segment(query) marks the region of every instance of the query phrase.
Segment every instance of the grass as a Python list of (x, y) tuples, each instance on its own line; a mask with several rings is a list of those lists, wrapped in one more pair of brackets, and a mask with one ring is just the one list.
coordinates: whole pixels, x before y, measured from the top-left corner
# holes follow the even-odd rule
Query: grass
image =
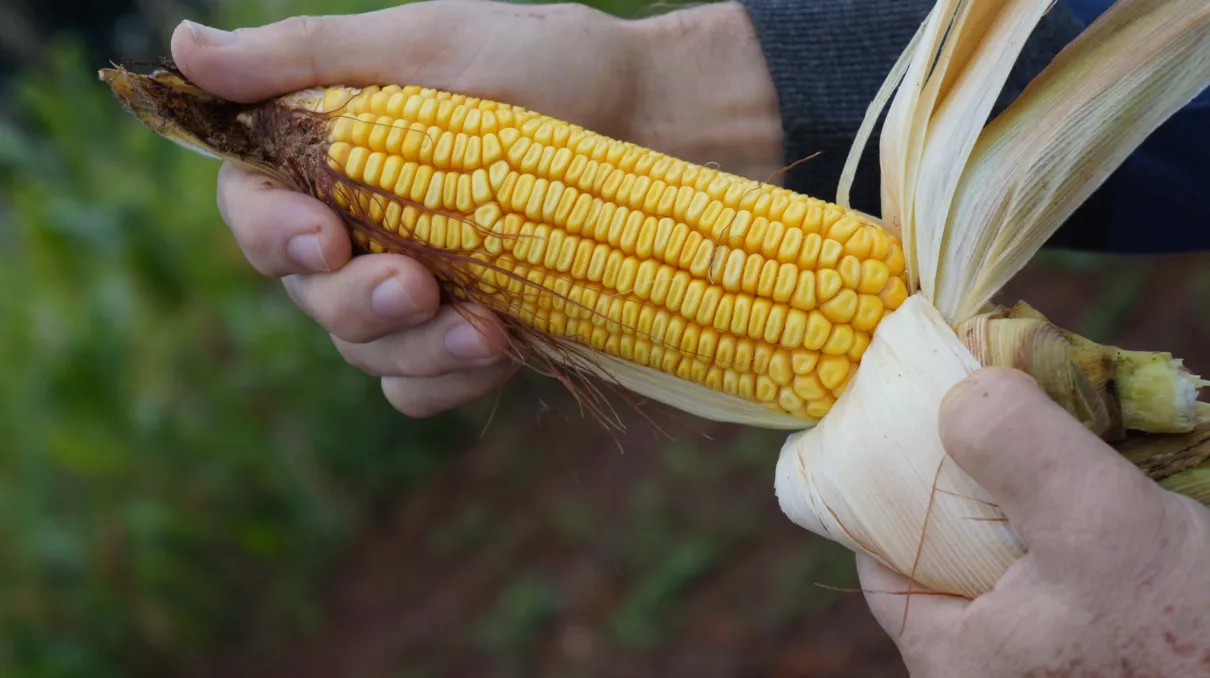
[[(168, 664), (184, 667), (239, 633), (250, 619), (267, 613), (283, 633), (320, 624), (313, 593), (329, 562), (378, 503), (426, 477), (464, 437), (457, 413), (430, 421), (409, 421), (387, 406), (374, 380), (346, 366), (332, 348), (325, 333), (292, 305), (277, 283), (254, 275), (218, 218), (213, 189), (217, 165), (155, 138), (120, 111), (73, 44), (55, 47), (44, 70), (22, 74), (14, 87), (18, 114), (0, 127), (0, 189), (4, 206), (0, 235), (0, 372), (0, 539), (7, 557), (0, 560), (0, 674), (20, 676), (122, 676), (155, 671)], [(245, 4), (238, 23), (268, 19), (266, 6)], [(275, 12), (316, 9), (316, 2), (275, 8)]]
[[(282, 636), (323, 627), (318, 591), (326, 571), (367, 518), (442, 467), (478, 433), (457, 412), (428, 421), (410, 421), (388, 407), (375, 381), (343, 363), (323, 331), (291, 304), (278, 283), (258, 277), (247, 264), (220, 220), (213, 197), (217, 165), (151, 135), (117, 106), (75, 44), (51, 46), (47, 63), (17, 76), (0, 131), (0, 466), (0, 675), (35, 677), (160, 675), (169, 666), (186, 673), (255, 623)], [(223, 27), (260, 24), (294, 14), (365, 11), (393, 4), (382, 0), (285, 0), (216, 4), (213, 17), (192, 17)], [(482, 523), (470, 507), (433, 546), (454, 549), (477, 538)], [(620, 14), (635, 9), (623, 0), (601, 5)]]

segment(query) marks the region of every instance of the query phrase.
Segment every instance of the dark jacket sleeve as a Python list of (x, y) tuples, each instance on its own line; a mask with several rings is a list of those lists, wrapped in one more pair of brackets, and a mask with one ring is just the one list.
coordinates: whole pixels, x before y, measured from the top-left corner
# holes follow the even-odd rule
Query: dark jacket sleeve
[[(934, 0), (738, 0), (748, 9), (778, 94), (784, 135), (784, 158), (786, 166), (818, 153), (786, 173), (785, 180), (788, 189), (832, 200), (846, 157), (867, 109), (894, 64), (934, 4)], [(1210, 201), (1195, 201), (1192, 195), (1174, 207), (1166, 222), (1142, 229), (1117, 217), (1131, 190), (1139, 190), (1139, 199), (1154, 199), (1167, 159), (1156, 156), (1156, 147), (1174, 144), (1172, 127), (1182, 121), (1178, 119), (1159, 131), (1142, 151), (1151, 150), (1145, 159), (1134, 157), (1079, 209), (1049, 243), (1053, 247), (1120, 252), (1210, 250), (1210, 228), (1179, 227), (1179, 222), (1200, 216), (1202, 225), (1208, 223)], [(1031, 35), (992, 114), (1003, 109), (1085, 26), (1064, 2), (1056, 2)], [(863, 154), (851, 195), (854, 208), (879, 214), (878, 141), (881, 119)], [(1204, 158), (1200, 177), (1207, 177)], [(1179, 203), (1182, 196), (1172, 195), (1169, 200)], [(1202, 145), (1209, 135), (1200, 131)]]

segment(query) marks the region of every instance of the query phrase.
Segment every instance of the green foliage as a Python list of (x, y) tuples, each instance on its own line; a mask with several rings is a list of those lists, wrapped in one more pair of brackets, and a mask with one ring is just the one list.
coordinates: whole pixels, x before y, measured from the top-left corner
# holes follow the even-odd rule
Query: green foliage
[(499, 653), (512, 652), (529, 641), (560, 608), (559, 593), (553, 586), (539, 577), (530, 575), (520, 577), (501, 593), (489, 616), (482, 624), (478, 634), (479, 642), (485, 649)]
[(439, 463), (463, 427), (452, 418), (412, 422), (390, 409), (374, 380), (343, 363), (324, 331), (295, 308), (276, 281), (263, 279), (245, 262), (216, 211), (213, 188), (218, 165), (155, 137), (123, 113), (72, 46), (63, 46), (45, 72), (25, 74), (15, 86), (22, 120), (0, 126), (0, 180), (3, 186), (0, 238), (0, 526), (0, 675), (111, 677), (156, 671), (158, 661), (180, 668), (242, 629), (244, 621), (263, 615), (284, 632), (313, 625), (316, 576), (377, 500), (401, 491)]
[[(325, 569), (378, 504), (398, 498), (477, 431), (454, 415), (422, 422), (407, 420), (389, 407), (374, 380), (343, 363), (324, 331), (293, 306), (277, 281), (263, 279), (247, 264), (218, 215), (213, 193), (218, 164), (158, 139), (120, 109), (75, 45), (51, 47), (49, 64), (18, 76), (5, 109), (17, 112), (14, 120), (0, 122), (0, 550), (0, 675), (98, 678), (200, 672), (203, 659), (252, 627), (277, 630), (281, 637), (323, 627), (316, 602)], [(276, 0), (218, 3), (217, 16), (192, 18), (222, 27), (257, 25), (297, 14), (353, 13), (397, 4), (382, 0)], [(488, 645), (509, 641), (546, 617), (555, 603), (539, 583), (526, 581), (502, 600), (498, 618), (484, 630)], [(700, 557), (682, 552), (632, 606), (653, 607)], [(650, 5), (632, 0), (603, 0), (593, 5), (621, 16), (652, 12)], [(476, 538), (476, 516), (469, 514), (451, 543)]]
[(718, 543), (710, 537), (700, 536), (676, 540), (664, 539), (658, 542), (658, 555), (642, 568), (637, 580), (612, 620), (612, 628), (618, 641), (627, 645), (648, 647), (661, 641), (670, 610), (674, 609), (682, 590), (710, 571), (719, 557)]

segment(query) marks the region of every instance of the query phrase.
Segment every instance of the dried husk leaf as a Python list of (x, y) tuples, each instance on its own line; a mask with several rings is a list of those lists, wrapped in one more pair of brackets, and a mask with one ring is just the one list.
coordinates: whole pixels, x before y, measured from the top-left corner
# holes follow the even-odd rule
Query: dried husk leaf
[[(920, 34), (905, 51), (911, 58), (884, 123), (880, 149), (880, 166), (882, 194), (882, 213), (889, 227), (899, 233), (903, 246), (909, 279), (909, 289), (917, 289), (919, 285), (915, 226), (913, 221), (904, 217), (911, 214), (914, 201), (915, 175), (923, 149), (927, 118), (932, 111), (937, 89), (928, 76), (933, 65), (932, 60), (920, 58), (922, 54), (937, 55), (942, 48), (947, 28), (952, 22), (959, 4), (958, 0), (939, 0), (925, 21)], [(877, 112), (873, 109), (867, 112), (866, 125)], [(937, 60), (937, 68), (943, 68), (946, 62), (944, 56)], [(889, 82), (897, 74), (892, 72)]]
[(932, 301), (951, 324), (969, 318), (1033, 257), (1046, 241), (1157, 127), (1192, 100), (1210, 81), (1210, 4), (1204, 0), (1120, 0), (1076, 40), (999, 116), (984, 130), (968, 163), (963, 163), (962, 179), (947, 222), (930, 222), (927, 228), (946, 230), (942, 256), (936, 267), (937, 291)]
[(1106, 439), (1117, 439), (1124, 435), (1119, 406), (1111, 389), (1113, 363), (1105, 360), (1084, 360), (1086, 352), (1077, 351), (1059, 328), (1043, 319), (1005, 317), (997, 312), (977, 316), (958, 328), (958, 335), (983, 366), (1011, 367), (1028, 373), (1035, 378), (1053, 400), (1062, 406), (1093, 432)]
[(1202, 465), (1188, 470), (1160, 481), (1161, 487), (1188, 497), (1205, 505), (1210, 505), (1210, 463), (1203, 463)]
[(1122, 440), (1129, 431), (1153, 433), (1188, 433), (1205, 420), (1205, 404), (1197, 402), (1198, 389), (1210, 384), (1186, 369), (1181, 361), (1167, 352), (1130, 351), (1099, 344), (1059, 327), (1024, 302), (1020, 302), (1011, 309), (998, 309), (972, 318), (955, 328), (960, 338), (984, 366), (1010, 367), (1027, 372), (1036, 379), (1052, 398), (1096, 434), (1111, 442)]
[(915, 295), (881, 323), (849, 388), (815, 429), (793, 434), (783, 446), (776, 470), (775, 490), (782, 510), (797, 525), (865, 554), (933, 589), (972, 597), (990, 588), (1001, 572), (1025, 551), (1019, 537), (990, 502), (992, 498), (947, 457), (941, 444), (939, 426), (940, 403), (948, 390), (981, 366), (923, 295)]
[(592, 352), (580, 345), (564, 341), (558, 356), (552, 353), (550, 357), (565, 361), (569, 355), (577, 355), (581, 357), (577, 363), (585, 372), (600, 379), (692, 415), (713, 421), (745, 425), (775, 430), (802, 430), (817, 425), (817, 420), (798, 417), (782, 413), (760, 404), (713, 390), (698, 384), (654, 369), (629, 362), (601, 353)]
[[(1121, 408), (1109, 392), (1131, 356), (1121, 351), (1104, 363), (1105, 349), (1064, 332), (1025, 307), (1019, 315), (987, 313), (987, 300), (1035, 253), (1061, 222), (1161, 123), (1210, 82), (1210, 5), (1201, 0), (1128, 0), (1118, 3), (1066, 50), (1003, 115), (982, 129), (984, 117), (998, 94), (1016, 53), (1048, 2), (942, 2), (928, 20), (889, 113), (882, 139), (883, 221), (900, 228), (912, 281), (919, 281), (918, 293), (880, 324), (850, 387), (816, 428), (791, 435), (782, 450), (775, 483), (779, 504), (795, 523), (874, 558), (936, 591), (973, 597), (990, 590), (1009, 565), (1024, 552), (1024, 544), (983, 491), (947, 457), (939, 439), (939, 406), (950, 387), (984, 364), (1007, 364), (1029, 371), (1074, 415), (1107, 438), (1120, 438), (1130, 423), (1155, 428), (1157, 423)], [(1178, 426), (1199, 422), (1205, 407), (1196, 403), (1197, 377), (1185, 377), (1167, 354), (1148, 354), (1150, 370), (1171, 378), (1167, 386), (1129, 375), (1147, 393), (1168, 393), (1167, 422), (1182, 406), (1195, 415)], [(943, 42), (941, 27), (953, 24), (953, 45)], [(1152, 402), (1142, 409), (1164, 411), (1164, 403)]]
[[(912, 58), (920, 42), (928, 33), (932, 17), (939, 9), (935, 7), (918, 29), (892, 68), (883, 84), (869, 105), (862, 124), (859, 128), (846, 160), (838, 185), (836, 203), (842, 207), (851, 208), (851, 189), (861, 157), (880, 116), (900, 85), (909, 67), (913, 62)], [(899, 238), (901, 234), (897, 224), (883, 224)]]
[(1161, 436), (1150, 436), (1132, 435), (1114, 445), (1119, 452), (1152, 479), (1168, 485), (1177, 484), (1189, 486), (1194, 478), (1200, 477), (1210, 479), (1201, 472), (1210, 467), (1210, 421), (1205, 421), (1187, 433)]
[(928, 142), (920, 159), (912, 214), (905, 215), (914, 225), (919, 240), (915, 244), (921, 291), (928, 299), (935, 299), (940, 256), (946, 245), (947, 231), (933, 226), (944, 223), (958, 189), (960, 178), (999, 95), (1027, 39), (1051, 3), (1044, 0), (1008, 0), (1000, 3), (980, 2), (965, 3), (955, 23), (953, 40), (957, 43), (951, 65), (941, 83), (942, 100), (930, 115), (917, 111), (928, 123)]

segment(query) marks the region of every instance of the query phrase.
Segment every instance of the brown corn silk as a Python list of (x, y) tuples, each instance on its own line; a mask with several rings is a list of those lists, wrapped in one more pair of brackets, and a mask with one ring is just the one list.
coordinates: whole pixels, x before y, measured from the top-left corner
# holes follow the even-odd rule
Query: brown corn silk
[[(1192, 497), (1206, 498), (1210, 479), (1197, 435), (1208, 426), (1207, 405), (1196, 400), (1202, 382), (1169, 354), (1122, 351), (1083, 340), (1018, 307), (1012, 310), (988, 308), (992, 296), (1148, 135), (1210, 83), (1210, 5), (1203, 0), (1119, 0), (1068, 47), (1004, 111), (989, 121), (995, 103), (1026, 40), (1052, 4), (1046, 0), (939, 0), (870, 107), (840, 184), (842, 205), (862, 146), (887, 102), (892, 102), (880, 137), (881, 217), (902, 236), (913, 296), (881, 323), (846, 394), (818, 426), (790, 435), (780, 455), (774, 483), (782, 510), (797, 524), (865, 554), (933, 590), (973, 597), (989, 590), (1027, 547), (985, 490), (951, 462), (939, 438), (940, 404), (952, 386), (983, 365), (998, 364), (1027, 370), (1074, 416), (1125, 451), (1164, 486)], [(1165, 435), (1137, 436), (1131, 428)]]

